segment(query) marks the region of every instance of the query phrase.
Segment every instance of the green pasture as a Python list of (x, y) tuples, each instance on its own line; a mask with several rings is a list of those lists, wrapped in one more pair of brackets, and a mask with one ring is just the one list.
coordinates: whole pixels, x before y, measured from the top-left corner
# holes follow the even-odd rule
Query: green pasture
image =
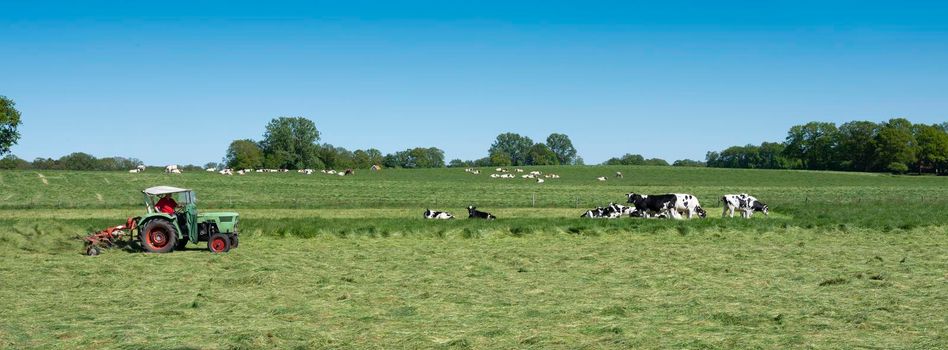
[[(368, 348), (622, 348), (829, 348), (940, 349), (948, 346), (948, 178), (849, 173), (654, 167), (524, 167), (562, 176), (539, 184), (523, 179), (489, 179), (490, 168), (475, 176), (458, 169), (360, 171), (352, 177), (287, 173), (227, 177), (209, 173), (164, 174), (144, 173), (1, 171), (0, 181), (0, 348), (125, 348), (129, 349)], [(142, 213), (140, 190), (158, 184), (196, 189), (201, 210), (233, 209), (241, 212), (241, 247), (224, 255), (211, 255), (199, 244), (179, 253), (152, 255), (118, 247), (93, 258), (83, 256), (79, 236)], [(579, 219), (582, 210), (624, 200), (625, 192), (647, 193), (677, 192), (698, 195), (710, 218), (687, 221), (631, 219), (603, 220)], [(748, 192), (771, 205), (771, 216), (756, 215), (750, 220), (721, 218), (721, 194)], [(500, 217), (494, 222), (467, 220), (463, 208), (473, 204)], [(425, 208), (448, 210), (459, 216), (458, 220), (431, 222), (420, 218)]]

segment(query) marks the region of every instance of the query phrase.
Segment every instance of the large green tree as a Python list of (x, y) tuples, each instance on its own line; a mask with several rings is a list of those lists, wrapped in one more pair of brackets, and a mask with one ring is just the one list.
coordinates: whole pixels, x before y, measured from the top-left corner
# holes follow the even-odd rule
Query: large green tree
[(248, 139), (243, 140), (236, 140), (232, 142), (228, 148), (224, 161), (227, 167), (233, 169), (249, 169), (258, 168), (262, 166), (264, 162), (264, 155), (262, 150), (257, 143)]
[(15, 102), (7, 97), (0, 95), (0, 156), (9, 152), (11, 147), (17, 143), (20, 137), (17, 127), (22, 124), (20, 112), (15, 107)]
[(353, 157), (354, 167), (359, 168), (368, 168), (374, 165), (381, 165), (384, 157), (380, 151), (371, 147), (370, 149), (366, 150), (357, 150), (353, 152)]
[(93, 156), (89, 154), (81, 152), (75, 152), (62, 157), (57, 161), (62, 168), (70, 170), (96, 170), (97, 166), (97, 159)]
[(879, 128), (878, 124), (867, 121), (852, 121), (842, 124), (839, 128), (839, 133), (838, 152), (843, 160), (841, 166), (843, 170), (871, 171), (875, 161), (876, 150), (875, 139)]
[[(490, 148), (488, 152), (493, 159), (495, 154), (504, 154), (510, 159), (511, 165), (528, 165), (528, 154), (534, 143), (529, 137), (522, 136), (518, 134), (509, 132), (498, 135), (495, 141)], [(494, 164), (500, 166), (505, 164)]]
[(568, 165), (573, 163), (576, 157), (577, 152), (570, 139), (566, 134), (554, 133), (547, 137), (546, 141), (546, 145), (557, 157), (558, 164)]
[(558, 155), (549, 147), (541, 142), (531, 147), (530, 151), (528, 153), (528, 163), (531, 165), (555, 165), (560, 164)]
[(281, 117), (271, 120), (267, 125), (263, 140), (259, 143), (268, 161), (268, 166), (289, 169), (315, 168), (319, 165), (317, 143), (320, 139), (320, 133), (316, 127), (315, 123), (308, 119), (301, 117)]
[(915, 126), (915, 136), (917, 143), (917, 151), (918, 167), (920, 172), (925, 168), (930, 168), (940, 173), (944, 171), (948, 165), (948, 132), (942, 130), (940, 126), (919, 124)]
[(917, 143), (912, 132), (912, 123), (904, 118), (894, 118), (882, 124), (875, 138), (876, 150), (876, 167), (880, 170), (889, 170), (897, 172), (903, 172), (901, 167), (892, 168), (895, 164), (914, 165), (916, 161)]
[(812, 122), (802, 125), (793, 126), (788, 133), (786, 140), (786, 147), (784, 150), (784, 156), (801, 160), (805, 168), (815, 170), (828, 170), (837, 168), (839, 164), (836, 151), (836, 147), (838, 139), (838, 129), (834, 123), (826, 122)]
[(10, 154), (0, 159), (0, 169), (12, 170), (13, 169), (30, 169), (30, 163), (14, 155)]

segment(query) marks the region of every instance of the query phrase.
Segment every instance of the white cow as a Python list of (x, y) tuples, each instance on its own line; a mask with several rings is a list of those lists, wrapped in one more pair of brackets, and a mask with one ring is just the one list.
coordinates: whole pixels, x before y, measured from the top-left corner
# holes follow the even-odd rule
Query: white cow
[(538, 183), (544, 183), (545, 181), (545, 180), (541, 178), (537, 178), (536, 181)]
[(600, 181), (606, 181), (607, 179), (606, 177), (600, 176), (602, 177), (598, 177), (597, 180)]
[(178, 170), (178, 166), (176, 165), (167, 165), (165, 168), (165, 172), (168, 173), (173, 173), (173, 171)]

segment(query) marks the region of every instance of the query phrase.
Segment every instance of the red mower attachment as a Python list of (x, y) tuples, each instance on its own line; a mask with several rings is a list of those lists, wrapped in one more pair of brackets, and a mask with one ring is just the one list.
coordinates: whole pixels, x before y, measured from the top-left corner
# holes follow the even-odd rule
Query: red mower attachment
[(128, 218), (125, 224), (112, 227), (106, 229), (98, 232), (92, 233), (83, 238), (86, 248), (86, 254), (89, 256), (95, 256), (100, 254), (102, 248), (109, 248), (115, 245), (118, 241), (132, 237), (131, 232), (137, 229), (137, 224), (138, 218)]

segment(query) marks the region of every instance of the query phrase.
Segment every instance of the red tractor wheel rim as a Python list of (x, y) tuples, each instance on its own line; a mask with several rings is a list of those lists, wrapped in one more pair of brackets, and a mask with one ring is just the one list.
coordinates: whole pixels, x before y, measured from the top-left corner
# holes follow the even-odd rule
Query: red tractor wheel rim
[(210, 244), (211, 244), (211, 250), (215, 252), (221, 252), (225, 249), (226, 245), (226, 243), (223, 238), (217, 237), (212, 240)]
[(163, 230), (164, 229), (157, 228), (150, 230), (146, 236), (146, 242), (149, 246), (160, 249), (166, 246), (169, 242), (168, 237), (168, 233)]

